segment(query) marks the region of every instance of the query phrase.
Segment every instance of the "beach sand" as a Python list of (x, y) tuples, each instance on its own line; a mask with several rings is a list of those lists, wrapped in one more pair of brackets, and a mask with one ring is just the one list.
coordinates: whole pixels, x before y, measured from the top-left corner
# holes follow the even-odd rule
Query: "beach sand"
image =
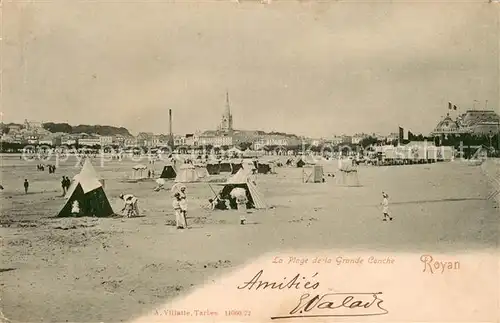
[[(132, 173), (133, 161), (109, 162), (101, 168), (97, 159), (93, 164), (105, 181), (105, 191), (115, 211), (121, 210), (120, 193), (134, 193), (139, 199), (139, 207), (144, 216), (130, 219), (106, 218), (53, 219), (65, 202), (61, 196), (60, 181), (62, 175), (74, 176), (78, 171), (73, 162), (65, 162), (52, 174), (36, 171), (36, 162), (4, 158), (2, 168), (1, 219), (1, 305), (3, 316), (13, 321), (125, 321), (142, 316), (156, 306), (189, 293), (205, 282), (211, 282), (252, 258), (282, 250), (327, 250), (399, 252), (496, 252), (498, 237), (498, 195), (491, 195), (499, 186), (490, 178), (500, 178), (500, 163), (491, 159), (481, 166), (470, 166), (459, 161), (424, 165), (358, 168), (361, 187), (339, 187), (329, 176), (324, 184), (302, 184), (302, 170), (297, 168), (277, 168), (277, 175), (258, 175), (257, 184), (272, 209), (254, 211), (247, 216), (248, 225), (240, 226), (238, 212), (228, 211), (209, 212), (201, 208), (213, 194), (207, 182), (188, 184), (190, 230), (177, 231), (173, 225), (174, 215), (171, 209), (170, 191), (153, 192), (154, 180), (137, 183), (126, 183), (119, 181)], [(389, 193), (390, 209), (395, 220), (390, 223), (381, 222), (381, 191)], [(22, 186), (24, 178), (31, 180), (30, 193), (25, 196)], [(329, 171), (336, 171), (335, 162), (325, 167)], [(156, 174), (160, 173), (162, 165), (156, 162)]]

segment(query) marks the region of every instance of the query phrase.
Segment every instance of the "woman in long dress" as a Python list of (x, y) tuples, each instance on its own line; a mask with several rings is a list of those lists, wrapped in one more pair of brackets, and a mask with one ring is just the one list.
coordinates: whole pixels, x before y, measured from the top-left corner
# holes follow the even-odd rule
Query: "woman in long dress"
[(179, 192), (174, 193), (174, 198), (172, 204), (176, 217), (176, 225), (177, 229), (182, 229), (187, 228), (187, 222), (183, 211), (181, 205), (182, 200)]

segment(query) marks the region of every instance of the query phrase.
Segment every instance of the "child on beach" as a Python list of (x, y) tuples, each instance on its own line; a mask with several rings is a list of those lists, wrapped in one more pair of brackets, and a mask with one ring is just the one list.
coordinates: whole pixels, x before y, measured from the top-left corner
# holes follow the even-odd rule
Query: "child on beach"
[(247, 204), (248, 200), (246, 196), (247, 195), (240, 195), (236, 197), (237, 208), (239, 213), (240, 213), (240, 224), (243, 225), (246, 223), (246, 219), (245, 214), (247, 211)]
[(72, 208), (71, 212), (73, 216), (78, 216), (80, 212), (79, 202), (76, 199), (72, 204)]
[(381, 204), (383, 208), (383, 221), (387, 221), (387, 216), (391, 222), (392, 221), (392, 217), (390, 217), (389, 212), (389, 200), (388, 202), (389, 195), (384, 192), (382, 192), (383, 200)]

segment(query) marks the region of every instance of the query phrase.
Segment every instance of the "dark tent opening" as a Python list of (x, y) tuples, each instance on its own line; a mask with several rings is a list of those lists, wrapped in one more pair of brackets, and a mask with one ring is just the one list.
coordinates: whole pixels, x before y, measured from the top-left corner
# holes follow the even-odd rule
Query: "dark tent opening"
[(218, 163), (216, 164), (207, 164), (206, 166), (207, 172), (208, 170), (209, 175), (216, 175), (220, 174), (221, 170), (220, 169), (220, 164)]
[(220, 172), (232, 172), (231, 164), (227, 162), (222, 162), (224, 163), (220, 163)]
[(260, 164), (260, 162), (257, 166), (257, 172), (260, 174), (267, 174), (271, 172), (271, 168), (269, 164)]
[(240, 183), (242, 184), (226, 184), (222, 190), (221, 194), (221, 198), (229, 200), (231, 209), (237, 209), (237, 205), (236, 200), (235, 198), (232, 198), (230, 194), (233, 189), (238, 187), (241, 188), (245, 189), (246, 193), (247, 201), (248, 199), (247, 205), (246, 205), (248, 209), (253, 208), (255, 208), (253, 199), (249, 190), (248, 184), (244, 183)]
[(176, 172), (172, 165), (166, 165), (168, 166), (164, 166), (164, 168), (161, 174), (160, 178), (167, 179), (175, 179), (176, 177)]

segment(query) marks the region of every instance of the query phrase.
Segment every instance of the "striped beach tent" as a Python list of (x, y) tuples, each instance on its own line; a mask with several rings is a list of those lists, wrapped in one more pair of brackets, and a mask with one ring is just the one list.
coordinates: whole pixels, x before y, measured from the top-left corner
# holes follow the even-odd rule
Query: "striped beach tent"
[(195, 182), (199, 181), (199, 178), (195, 168), (192, 164), (184, 164), (179, 167), (179, 169), (177, 175), (175, 179), (175, 183), (182, 183)]

